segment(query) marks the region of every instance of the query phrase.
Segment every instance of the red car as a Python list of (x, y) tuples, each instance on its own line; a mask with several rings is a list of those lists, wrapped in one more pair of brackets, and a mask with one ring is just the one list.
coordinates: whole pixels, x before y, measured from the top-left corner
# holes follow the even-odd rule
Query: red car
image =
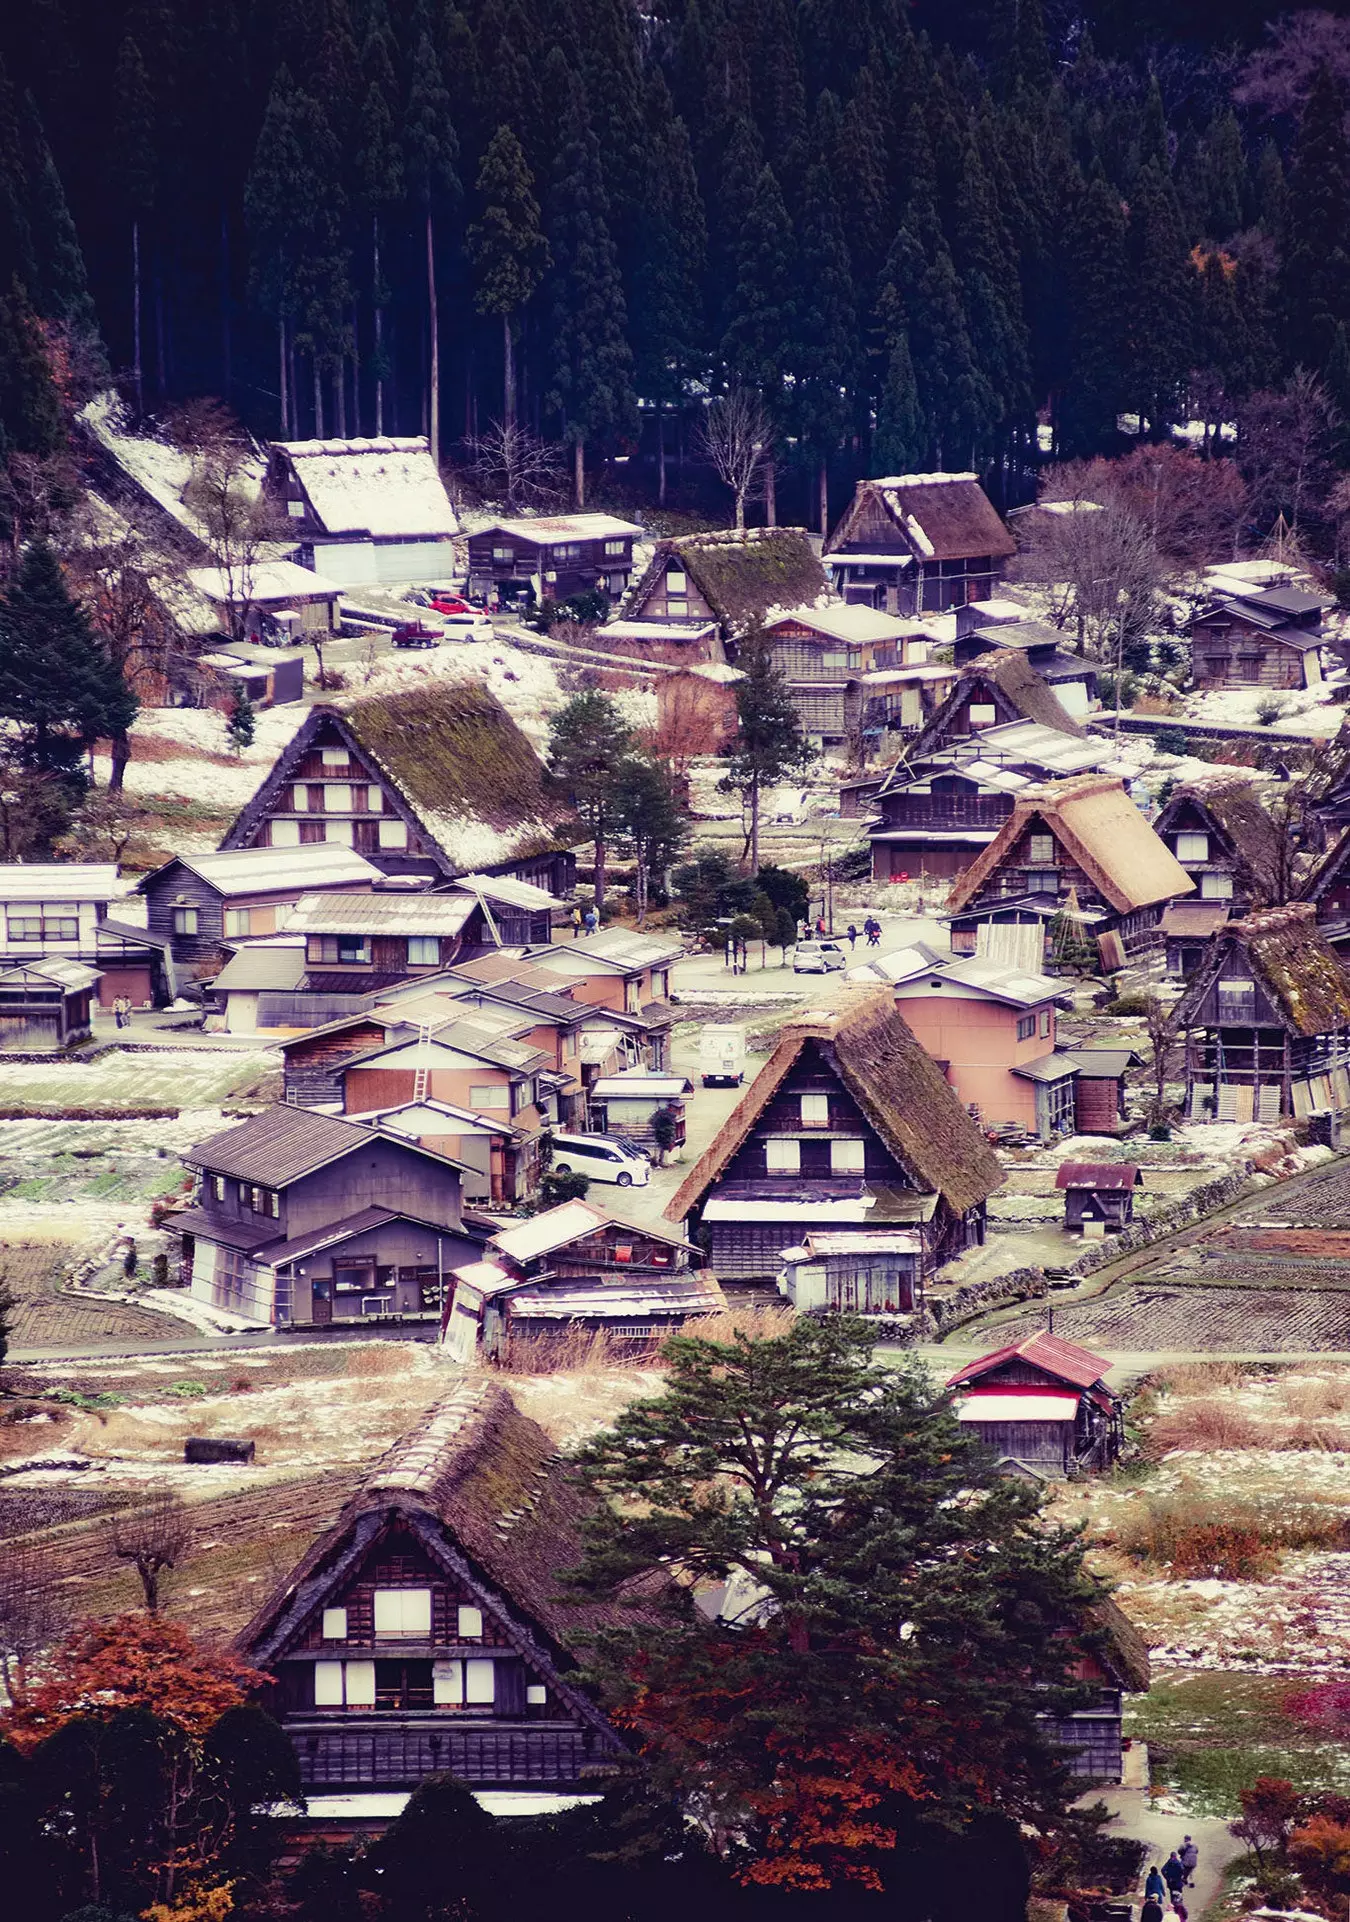
[(467, 599), (447, 592), (433, 591), (429, 597), (429, 606), (441, 614), (471, 614), (477, 611)]
[(394, 629), (392, 635), (393, 645), (397, 647), (432, 647), (440, 645), (443, 635), (441, 631), (416, 621), (401, 624)]

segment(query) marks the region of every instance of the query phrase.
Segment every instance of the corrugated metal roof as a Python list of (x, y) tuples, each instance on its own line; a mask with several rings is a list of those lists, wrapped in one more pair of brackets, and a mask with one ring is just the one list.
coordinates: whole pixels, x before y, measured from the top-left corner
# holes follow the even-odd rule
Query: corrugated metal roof
[(0, 867), (0, 902), (44, 901), (57, 902), (109, 901), (125, 892), (114, 863), (34, 863), (30, 864), (5, 864)]
[(99, 970), (73, 960), (57, 957), (22, 963), (0, 972), (0, 982), (16, 982), (32, 978), (75, 991), (90, 987), (101, 978)]
[(946, 1386), (952, 1387), (981, 1378), (1005, 1363), (1017, 1359), (1024, 1360), (1077, 1387), (1090, 1388), (1105, 1375), (1110, 1365), (1107, 1359), (1042, 1329), (1016, 1343), (1006, 1345), (975, 1360), (949, 1377)]
[(214, 993), (265, 991), (284, 991), (296, 988), (304, 977), (306, 966), (304, 946), (301, 941), (298, 945), (264, 944), (242, 947), (236, 952), (215, 977), (212, 987)]
[[(204, 854), (184, 854), (173, 857), (224, 897), (282, 891), (292, 888), (307, 890), (364, 882), (373, 887), (381, 878), (380, 870), (353, 849), (335, 843), (322, 843), (291, 848), (251, 848)], [(139, 881), (137, 891), (143, 891), (171, 862)]]
[(604, 513), (580, 513), (572, 515), (557, 515), (497, 520), (476, 531), (481, 534), (500, 531), (535, 544), (558, 543), (620, 537), (629, 535), (640, 538), (644, 531), (641, 526)]
[(452, 936), (460, 932), (476, 908), (474, 896), (456, 891), (408, 896), (379, 894), (302, 894), (288, 914), (285, 925), (287, 933), (366, 933), (399, 936)]
[(590, 1090), (592, 1096), (600, 1098), (643, 1098), (672, 1099), (692, 1092), (693, 1083), (686, 1077), (676, 1074), (665, 1074), (636, 1068), (621, 1071), (616, 1074), (597, 1078)]
[(467, 873), (458, 877), (456, 886), (475, 895), (482, 895), (490, 901), (529, 910), (540, 911), (565, 905), (546, 889), (513, 877)]
[(1060, 1164), (1056, 1176), (1056, 1189), (1086, 1188), (1101, 1191), (1124, 1191), (1143, 1184), (1142, 1170), (1135, 1164), (1119, 1162), (1066, 1162)]

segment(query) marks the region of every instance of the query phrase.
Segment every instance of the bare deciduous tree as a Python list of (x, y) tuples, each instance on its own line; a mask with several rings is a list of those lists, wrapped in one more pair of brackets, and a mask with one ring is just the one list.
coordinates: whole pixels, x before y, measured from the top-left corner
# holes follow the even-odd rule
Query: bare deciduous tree
[(735, 713), (726, 700), (725, 689), (690, 674), (668, 676), (657, 686), (658, 720), (652, 739), (653, 750), (669, 767), (679, 781), (685, 782), (694, 759), (724, 753), (736, 729)]
[(260, 565), (266, 544), (281, 534), (270, 505), (257, 488), (253, 452), (243, 441), (223, 439), (196, 455), (184, 493), (184, 503), (197, 518), (221, 579), (231, 641), (246, 639)]
[(555, 506), (564, 498), (566, 483), (563, 453), (557, 444), (543, 441), (515, 421), (492, 421), (481, 435), (467, 443), (470, 459), (469, 472), (475, 486), (487, 499), (502, 501), (509, 513), (525, 508)]
[(1079, 646), (1119, 667), (1126, 644), (1146, 634), (1154, 624), (1156, 596), (1162, 570), (1159, 555), (1148, 523), (1118, 499), (1100, 500), (1085, 491), (1059, 495), (1054, 503), (1063, 511), (1043, 516), (1024, 558), (1023, 576), (1046, 583), (1055, 593), (1054, 617), (1060, 625), (1074, 624)]
[(54, 842), (56, 852), (68, 858), (80, 861), (111, 861), (120, 866), (128, 850), (151, 819), (147, 810), (133, 797), (111, 787), (104, 789), (91, 789), (73, 816), (69, 826)]
[(67, 1606), (55, 1587), (39, 1549), (21, 1542), (6, 1544), (0, 1559), (0, 1681), (11, 1704), (23, 1706), (34, 1662), (59, 1639), (69, 1620)]
[[(162, 599), (166, 585), (182, 572), (186, 556), (164, 549), (147, 519), (121, 514), (114, 518), (90, 503), (67, 561), (104, 649), (130, 689), (153, 701), (162, 698), (171, 676), (171, 663), (184, 652), (181, 636)], [(130, 741), (125, 733), (114, 739), (109, 788), (120, 791), (130, 754)]]
[(1179, 1031), (1176, 1020), (1175, 1004), (1165, 1001), (1155, 992), (1148, 996), (1145, 1012), (1145, 1026), (1151, 1049), (1149, 1067), (1153, 1083), (1147, 1117), (1149, 1127), (1167, 1126), (1171, 1111), (1166, 1091), (1174, 1072)]
[(133, 1564), (140, 1579), (147, 1611), (158, 1613), (164, 1574), (176, 1568), (186, 1555), (193, 1539), (193, 1530), (185, 1507), (173, 1489), (163, 1487), (150, 1500), (125, 1515), (114, 1516), (110, 1532), (112, 1551), (116, 1559)]
[(752, 390), (738, 388), (712, 401), (696, 435), (696, 444), (723, 483), (731, 489), (735, 502), (735, 524), (738, 530), (745, 527), (745, 507), (772, 456), (774, 432), (772, 418)]
[(1342, 86), (1350, 86), (1350, 21), (1328, 9), (1303, 9), (1286, 13), (1266, 28), (1268, 44), (1253, 52), (1244, 63), (1234, 94), (1235, 101), (1273, 116), (1297, 116), (1305, 104), (1318, 68), (1325, 66)]
[(1332, 455), (1339, 414), (1324, 383), (1304, 368), (1297, 368), (1282, 390), (1254, 393), (1239, 413), (1238, 461), (1251, 493), (1251, 514), (1258, 526), (1267, 525), (1282, 513), (1296, 534), (1303, 519), (1316, 518), (1330, 490), (1335, 472)]
[(1274, 828), (1267, 860), (1255, 871), (1254, 904), (1265, 907), (1282, 906), (1297, 898), (1315, 856), (1319, 839), (1318, 824), (1311, 810), (1321, 784), (1316, 775), (1309, 781), (1289, 781), (1262, 791), (1261, 800)]

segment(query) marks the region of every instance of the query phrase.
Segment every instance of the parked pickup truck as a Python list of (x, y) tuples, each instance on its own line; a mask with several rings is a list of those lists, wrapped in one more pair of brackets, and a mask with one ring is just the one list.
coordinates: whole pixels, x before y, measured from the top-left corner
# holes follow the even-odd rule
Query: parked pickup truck
[(419, 621), (401, 623), (393, 630), (392, 639), (394, 646), (402, 648), (411, 647), (434, 647), (439, 645), (443, 637), (441, 628), (434, 628)]

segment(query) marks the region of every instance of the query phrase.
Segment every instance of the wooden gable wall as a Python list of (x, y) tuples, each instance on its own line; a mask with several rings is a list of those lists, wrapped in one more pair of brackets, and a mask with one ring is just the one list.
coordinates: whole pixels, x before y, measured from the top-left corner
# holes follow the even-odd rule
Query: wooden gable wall
[[(813, 1181), (867, 1180), (911, 1189), (917, 1185), (906, 1167), (890, 1152), (815, 1041), (807, 1043), (728, 1165), (718, 1185), (782, 1183), (785, 1192)], [(843, 1176), (831, 1174), (829, 1142), (840, 1137), (864, 1139), (865, 1168), (861, 1176)], [(801, 1174), (769, 1174), (766, 1169), (766, 1142), (772, 1138), (796, 1138), (802, 1142)], [(830, 1101), (829, 1127), (802, 1124), (801, 1096), (824, 1093)]]

